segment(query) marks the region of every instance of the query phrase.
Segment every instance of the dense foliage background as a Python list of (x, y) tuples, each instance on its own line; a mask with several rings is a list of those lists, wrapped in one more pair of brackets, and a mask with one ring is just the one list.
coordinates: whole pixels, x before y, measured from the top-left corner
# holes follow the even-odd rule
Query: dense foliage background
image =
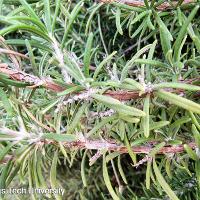
[(56, 195), (41, 195), (37, 194), (17, 195), (1, 194), (1, 198), (32, 199), (119, 199), (148, 200), (152, 199), (193, 200), (200, 199), (200, 93), (200, 34), (199, 30), (200, 22), (198, 1), (120, 1), (105, 1), (30, 0), (0, 0), (0, 147), (0, 188), (65, 188), (64, 196)]

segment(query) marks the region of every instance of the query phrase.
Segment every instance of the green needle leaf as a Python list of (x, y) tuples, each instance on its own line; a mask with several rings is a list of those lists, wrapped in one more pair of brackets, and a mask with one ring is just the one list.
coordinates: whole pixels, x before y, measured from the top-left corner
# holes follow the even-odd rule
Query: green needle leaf
[(39, 22), (40, 20), (40, 19), (35, 12), (27, 2), (26, 0), (19, 0), (19, 1), (23, 6), (30, 16), (38, 20)]
[(111, 184), (111, 183), (108, 172), (106, 164), (106, 162), (105, 153), (103, 156), (103, 167), (102, 165), (103, 169), (103, 176), (105, 183), (106, 186), (110, 194), (114, 200), (120, 200), (120, 199), (115, 192)]
[(125, 79), (124, 80), (125, 83), (130, 83), (128, 84), (132, 85), (139, 90), (143, 91), (144, 93), (144, 89), (145, 90), (143, 85), (133, 79), (127, 78)]
[(93, 39), (93, 33), (90, 33), (86, 44), (84, 55), (84, 73), (86, 77), (89, 77), (89, 71), (91, 56), (91, 51)]
[(44, 133), (42, 137), (44, 139), (50, 140), (54, 140), (58, 142), (72, 142), (77, 140), (77, 137), (75, 135), (69, 134), (64, 134), (48, 133)]
[(131, 25), (135, 24), (137, 22), (141, 19), (145, 17), (145, 16), (151, 12), (152, 11), (145, 11), (136, 16), (132, 22), (131, 21)]
[[(54, 189), (58, 188), (58, 184), (56, 176), (57, 176), (57, 167), (58, 157), (58, 153), (59, 152), (55, 151), (51, 167), (50, 174), (50, 179), (51, 187)], [(57, 200), (62, 200), (62, 197), (60, 195), (56, 194), (54, 194), (56, 199)]]
[(95, 99), (103, 103), (109, 107), (112, 108), (120, 113), (127, 115), (136, 116), (145, 116), (145, 113), (142, 111), (133, 107), (132, 107), (125, 105), (122, 103), (120, 101), (108, 96), (96, 94), (92, 94), (91, 96)]
[(175, 88), (188, 90), (193, 91), (200, 91), (200, 86), (193, 85), (189, 84), (174, 82), (169, 83), (165, 82), (167, 83), (162, 83), (156, 84), (152, 87), (155, 89), (168, 88)]
[(80, 122), (81, 118), (82, 118), (84, 113), (87, 106), (87, 105), (85, 102), (79, 109), (73, 119), (70, 123), (69, 127), (67, 128), (68, 132), (68, 133), (72, 133), (77, 126)]
[(85, 163), (87, 152), (87, 151), (86, 149), (83, 155), (83, 157), (81, 163), (81, 176), (83, 183), (84, 187), (87, 187), (87, 181), (85, 173)]
[(170, 198), (172, 200), (179, 200), (179, 199), (176, 195), (172, 190), (163, 177), (157, 166), (155, 159), (154, 157), (153, 162), (153, 166), (154, 172), (158, 181), (160, 185)]
[(4, 106), (4, 107), (6, 110), (9, 116), (12, 116), (13, 114), (13, 109), (7, 96), (7, 94), (3, 91), (4, 90), (0, 88), (0, 99), (2, 102)]
[(69, 32), (72, 26), (72, 25), (76, 19), (78, 15), (78, 14), (81, 10), (83, 6), (83, 4), (84, 4), (82, 0), (80, 2), (76, 4), (76, 5), (72, 11), (70, 15), (70, 17), (66, 27), (65, 30), (61, 45), (62, 50), (63, 49), (67, 38)]
[(117, 52), (115, 50), (114, 52), (107, 56), (97, 67), (94, 73), (93, 78), (94, 79), (96, 79), (98, 74), (99, 74), (100, 71), (106, 63), (110, 61)]
[(36, 64), (35, 59), (32, 48), (28, 40), (26, 38), (25, 43), (26, 44), (28, 51), (30, 60), (32, 68), (33, 68), (34, 75), (38, 75), (39, 74), (38, 71)]
[(44, 1), (44, 5), (45, 17), (45, 22), (48, 32), (51, 33), (51, 27), (52, 29), (51, 25), (52, 27), (51, 23), (52, 25), (51, 20), (51, 16), (50, 5), (50, 1), (48, 0), (42, 0)]
[(160, 89), (157, 93), (156, 91), (156, 95), (161, 98), (171, 103), (183, 108), (192, 112), (200, 114), (200, 105), (192, 101), (185, 98), (179, 96), (175, 94), (172, 94), (172, 93), (161, 90)]
[(143, 110), (146, 114), (146, 115), (143, 119), (143, 124), (144, 134), (146, 138), (148, 138), (150, 133), (149, 122), (149, 108), (150, 104), (149, 106), (150, 101), (150, 97), (151, 96), (147, 95), (144, 101), (144, 106)]
[(118, 31), (122, 36), (123, 34), (123, 32), (120, 21), (121, 12), (120, 8), (117, 8), (116, 17), (116, 26)]
[(199, 5), (197, 5), (192, 11), (187, 19), (183, 25), (174, 44), (174, 59), (175, 61), (179, 61), (180, 57), (179, 59), (179, 49), (181, 46), (182, 41), (185, 36), (187, 33), (187, 29), (190, 23), (193, 19), (197, 12), (199, 8)]
[(151, 170), (151, 165), (152, 161), (148, 161), (147, 163), (146, 176), (146, 188), (149, 189), (150, 189), (150, 184)]
[(125, 143), (129, 154), (132, 160), (134, 165), (136, 164), (137, 160), (136, 159), (136, 155), (133, 151), (131, 146), (126, 135), (125, 136)]

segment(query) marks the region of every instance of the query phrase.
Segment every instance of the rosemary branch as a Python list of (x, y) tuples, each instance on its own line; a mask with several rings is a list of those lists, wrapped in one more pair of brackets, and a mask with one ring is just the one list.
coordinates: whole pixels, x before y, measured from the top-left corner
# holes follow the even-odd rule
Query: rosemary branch
[[(53, 91), (54, 92), (60, 92), (65, 90), (65, 88), (54, 82), (53, 81), (51, 78), (42, 78), (42, 79), (36, 76), (25, 73), (26, 72), (16, 70), (9, 68), (5, 65), (1, 64), (0, 67), (0, 73), (2, 73), (8, 75), (11, 80), (19, 81), (21, 82), (28, 83), (31, 85), (26, 87), (29, 87), (34, 88), (40, 86), (42, 86), (49, 90)], [(139, 91), (133, 91), (121, 90), (119, 91), (106, 91), (104, 94), (108, 96), (110, 96), (121, 101), (126, 101), (126, 100), (142, 98), (146, 96), (146, 93), (145, 93), (141, 95)], [(184, 90), (182, 89), (177, 89), (167, 88), (164, 90), (178, 94), (183, 93), (184, 93)], [(197, 78), (188, 80), (180, 81), (182, 82), (191, 84), (193, 81), (197, 81), (200, 80), (200, 77)], [(151, 93), (152, 93), (153, 96), (153, 90)]]
[[(145, 5), (144, 1), (136, 0), (99, 0), (99, 2), (107, 3), (111, 3), (116, 2), (128, 5), (135, 7), (141, 7), (145, 6)], [(176, 6), (177, 6), (178, 1), (177, 3), (177, 1), (173, 1), (172, 3), (165, 2), (158, 6), (156, 8), (161, 11), (168, 9), (170, 9)], [(190, 4), (192, 3), (196, 3), (196, 1), (194, 0), (184, 0), (182, 3), (182, 5)]]

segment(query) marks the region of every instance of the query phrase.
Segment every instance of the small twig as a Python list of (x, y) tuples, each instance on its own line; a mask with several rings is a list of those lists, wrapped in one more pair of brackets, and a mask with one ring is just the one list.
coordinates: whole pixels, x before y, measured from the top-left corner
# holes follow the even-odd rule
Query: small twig
[(1, 63), (0, 66), (0, 73), (3, 73), (9, 76), (10, 78), (11, 79), (17, 81), (29, 83), (30, 85), (35, 86), (35, 85), (37, 86), (41, 85), (46, 88), (55, 92), (59, 92), (64, 90), (65, 89), (61, 86), (55, 83), (49, 78), (47, 78), (41, 79), (33, 75), (28, 74), (22, 71), (11, 69), (7, 67), (6, 66), (4, 63)]
[[(127, 147), (123, 145), (120, 145), (114, 142), (115, 141), (111, 142), (99, 140), (89, 140), (85, 141), (67, 142), (62, 142), (62, 143), (65, 148), (72, 149), (72, 148), (77, 149), (97, 150), (97, 152), (100, 152), (105, 149), (112, 152), (117, 152), (125, 154), (128, 153)], [(176, 145), (172, 146), (166, 146), (159, 150), (160, 151), (156, 154), (173, 154), (182, 153), (185, 151), (183, 145)], [(149, 160), (148, 154), (152, 151), (153, 147), (142, 145), (140, 146), (132, 147), (132, 151), (137, 154), (146, 154), (147, 156), (138, 163), (137, 163), (135, 167), (136, 167), (148, 158)], [(35, 142), (39, 145), (44, 145), (42, 144), (51, 145), (58, 145), (58, 143), (54, 141), (50, 140), (38, 140)], [(9, 160), (15, 160), (15, 156), (13, 155), (9, 155), (4, 158), (4, 159), (0, 161), (0, 163), (6, 164)], [(192, 149), (196, 149), (196, 144), (193, 142), (188, 143), (188, 144)], [(90, 161), (90, 165), (92, 165), (95, 160), (95, 159), (91, 160)], [(101, 153), (98, 153), (98, 157), (96, 159), (98, 159), (101, 155)]]
[[(51, 78), (44, 78), (40, 79), (39, 77), (25, 73), (25, 72), (12, 69), (8, 68), (5, 63), (0, 63), (0, 73), (5, 73), (3, 74), (9, 75), (10, 79), (23, 82), (28, 83), (31, 85), (27, 87), (35, 87), (42, 86), (49, 90), (50, 90), (54, 92), (60, 92), (65, 90), (65, 88), (52, 81)], [(129, 91), (119, 90), (117, 91), (106, 91), (104, 94), (108, 96), (110, 96), (121, 101), (126, 101), (126, 100), (142, 98), (146, 96), (146, 93), (145, 93), (141, 95), (139, 91)], [(177, 89), (167, 88), (164, 90), (171, 92), (179, 94), (183, 93), (185, 91), (182, 89)], [(186, 80), (181, 80), (180, 82), (191, 84), (193, 81), (197, 81), (200, 80), (200, 77), (198, 77), (198, 78)], [(153, 95), (153, 92), (150, 94)]]
[[(117, 144), (113, 141), (113, 142), (104, 141), (100, 140), (87, 140), (85, 141), (68, 142), (64, 142), (63, 145), (67, 148), (74, 148), (72, 147), (79, 149), (98, 150), (106, 149), (110, 151), (123, 153), (127, 153), (128, 152), (127, 147), (123, 145)], [(159, 150), (158, 154), (165, 154), (176, 153), (180, 153), (184, 152), (184, 148), (183, 145), (176, 145), (172, 146), (166, 146)], [(140, 146), (138, 146), (132, 147), (132, 151), (137, 154), (149, 154), (153, 148), (153, 147), (142, 145)], [(196, 148), (196, 147), (195, 143), (192, 142), (188, 144), (192, 149)]]
[[(72, 149), (74, 148), (80, 150), (80, 149), (93, 150), (97, 150), (98, 153), (96, 154), (95, 159), (90, 160), (90, 165), (95, 160), (101, 155), (101, 151), (105, 151), (106, 150), (111, 152), (128, 153), (128, 151), (127, 147), (122, 144), (118, 143), (114, 140), (108, 140), (98, 139), (94, 140), (86, 138), (82, 135), (77, 136), (77, 140), (72, 142), (64, 142), (63, 140), (62, 145), (66, 148)], [(4, 127), (0, 129), (1, 132), (6, 135), (12, 136), (17, 139), (20, 135), (20, 138), (25, 140), (25, 139), (30, 142), (32, 139), (32, 143), (44, 145), (57, 145), (59, 144), (55, 140), (45, 139), (42, 138), (42, 133), (36, 137), (33, 133), (29, 133), (29, 134), (21, 132), (22, 131), (17, 131)], [(158, 154), (172, 154), (181, 153), (185, 151), (184, 148), (184, 144), (180, 144), (182, 145), (167, 145), (160, 149), (157, 153)], [(158, 142), (150, 141), (146, 145), (134, 146), (132, 147), (132, 151), (137, 154), (144, 154), (148, 155), (150, 153), (157, 143)], [(193, 142), (184, 142), (187, 143), (192, 149), (196, 149), (196, 144)], [(8, 141), (13, 139), (9, 138)], [(138, 164), (142, 162), (142, 161), (138, 163)]]
[[(121, 90), (119, 91), (108, 91), (104, 93), (104, 94), (112, 97), (121, 101), (125, 101), (133, 99), (138, 99), (143, 98), (148, 94), (147, 92), (142, 94), (141, 96), (139, 91), (125, 91)], [(184, 93), (184, 90), (182, 89), (177, 89), (165, 88), (165, 91), (172, 92), (178, 94)], [(150, 95), (153, 96), (153, 90)]]
[[(99, 0), (99, 2), (107, 3), (111, 3), (116, 2), (124, 4), (135, 7), (144, 7), (145, 5), (144, 1), (136, 0)], [(161, 11), (168, 9), (169, 9), (176, 6), (178, 2), (176, 1), (172, 2), (171, 4), (167, 2), (165, 2), (158, 6), (157, 9)], [(197, 1), (193, 0), (184, 0), (182, 4), (182, 5), (187, 4), (194, 3)]]
[(0, 48), (0, 54), (11, 54), (17, 56), (19, 56), (26, 59), (28, 59), (30, 58), (25, 55), (17, 52), (16, 52), (12, 50)]

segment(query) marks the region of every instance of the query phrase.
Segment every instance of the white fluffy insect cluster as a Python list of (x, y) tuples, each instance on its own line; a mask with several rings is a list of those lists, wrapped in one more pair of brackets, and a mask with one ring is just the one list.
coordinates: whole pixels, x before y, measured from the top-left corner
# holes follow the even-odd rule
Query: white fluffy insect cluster
[(92, 94), (98, 93), (96, 92), (99, 90), (91, 88), (90, 88), (85, 92), (81, 93), (77, 95), (75, 95), (71, 98), (70, 98), (66, 101), (62, 103), (65, 105), (69, 104), (67, 103), (72, 103), (78, 100), (89, 100)]
[(75, 101), (86, 100), (84, 101), (90, 100), (92, 94), (94, 94), (98, 92), (98, 89), (89, 88), (89, 89), (84, 92), (81, 93), (73, 96), (64, 101), (63, 102), (63, 98), (62, 98), (60, 103), (57, 105), (57, 109), (55, 111), (57, 112), (63, 108), (63, 106), (67, 106), (66, 105), (74, 103)]
[(154, 89), (152, 83), (150, 82), (146, 84), (144, 84), (145, 92), (146, 93), (152, 93), (153, 89)]
[(103, 117), (111, 116), (116, 112), (112, 109), (109, 109), (109, 110), (102, 112), (90, 112), (91, 117), (98, 117), (102, 118)]
[(152, 159), (152, 157), (151, 157), (147, 155), (137, 163), (133, 166), (136, 167), (136, 168), (145, 163), (146, 162), (153, 160)]

